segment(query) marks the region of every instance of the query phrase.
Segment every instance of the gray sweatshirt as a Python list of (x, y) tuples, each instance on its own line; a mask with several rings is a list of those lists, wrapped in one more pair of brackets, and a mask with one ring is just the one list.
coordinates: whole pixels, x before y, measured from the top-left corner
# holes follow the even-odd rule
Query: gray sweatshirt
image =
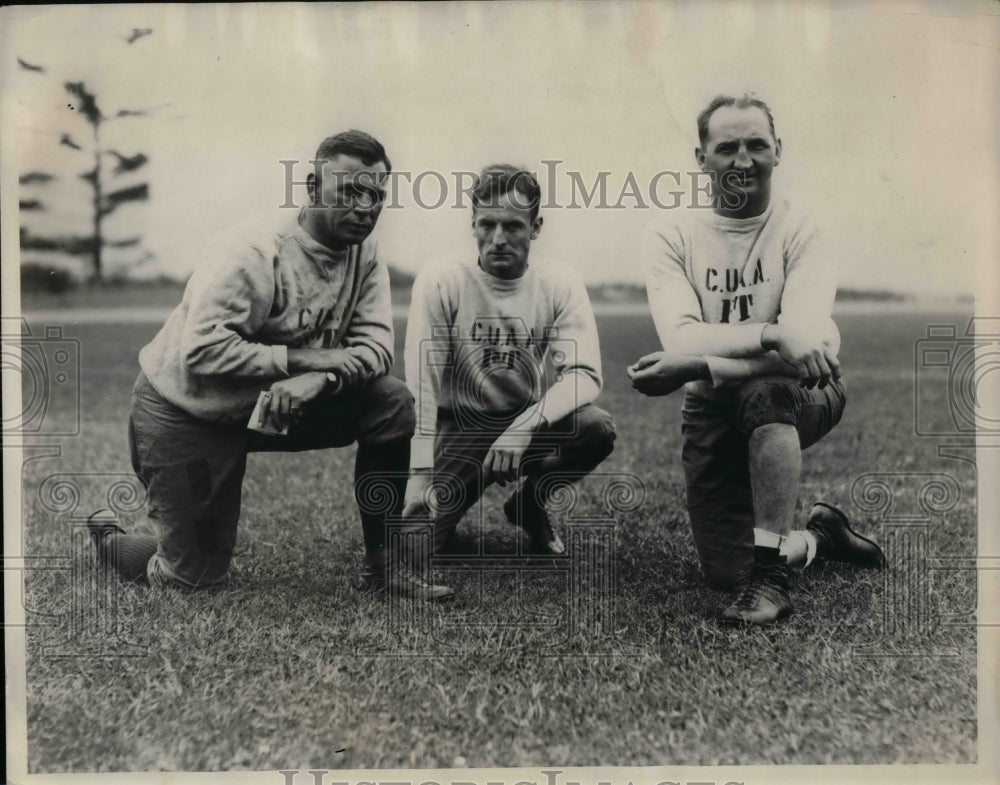
[[(762, 215), (747, 219), (721, 217), (708, 210), (690, 210), (650, 232), (647, 275), (647, 292), (652, 316), (663, 347), (668, 351), (706, 356), (716, 387), (783, 366), (776, 352), (764, 352), (759, 341), (766, 323), (783, 323), (827, 341), (835, 353), (839, 351), (840, 337), (831, 316), (836, 290), (836, 264), (810, 220), (783, 200), (776, 200)], [(690, 384), (704, 393), (709, 385), (700, 382)]]
[[(421, 271), (414, 284), (406, 338), (405, 359), (407, 383), (416, 400), (417, 425), (411, 452), (411, 468), (432, 466), (438, 407), (507, 415), (533, 405), (550, 424), (596, 399), (602, 385), (600, 351), (595, 320), (586, 290), (574, 271), (557, 264), (532, 262), (523, 277), (511, 281), (499, 279), (481, 270), (473, 253), (470, 258), (457, 259)], [(551, 359), (554, 372), (552, 385), (548, 384), (544, 366), (547, 357)]]
[(287, 352), (289, 348), (348, 348), (377, 370), (378, 376), (388, 373), (392, 365), (393, 335), (388, 271), (377, 259), (374, 240), (336, 252), (319, 243), (299, 226), (297, 214), (283, 214), (270, 225), (255, 222), (238, 225), (218, 236), (207, 248), (202, 263), (190, 277), (181, 301), (153, 340), (139, 352), (140, 366), (154, 388), (167, 400), (196, 417), (214, 422), (246, 424), (257, 398), (273, 381), (288, 377)]

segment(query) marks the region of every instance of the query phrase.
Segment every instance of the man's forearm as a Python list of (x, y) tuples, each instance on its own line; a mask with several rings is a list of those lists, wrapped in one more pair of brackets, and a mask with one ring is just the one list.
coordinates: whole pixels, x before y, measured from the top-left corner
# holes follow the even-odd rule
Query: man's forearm
[(753, 377), (765, 375), (776, 375), (794, 377), (798, 377), (798, 373), (794, 367), (786, 362), (774, 351), (770, 351), (761, 357), (744, 359), (713, 357), (701, 358), (705, 368), (705, 375), (699, 376), (700, 379), (710, 379), (715, 387), (731, 384), (736, 384)]
[(571, 369), (564, 372), (562, 380), (552, 385), (543, 397), (518, 418), (519, 424), (537, 430), (545, 425), (556, 422), (582, 406), (594, 402), (600, 393), (600, 386), (589, 374), (580, 370)]
[(330, 354), (328, 350), (317, 348), (287, 349), (287, 366), (290, 374), (312, 371), (325, 371), (330, 370)]

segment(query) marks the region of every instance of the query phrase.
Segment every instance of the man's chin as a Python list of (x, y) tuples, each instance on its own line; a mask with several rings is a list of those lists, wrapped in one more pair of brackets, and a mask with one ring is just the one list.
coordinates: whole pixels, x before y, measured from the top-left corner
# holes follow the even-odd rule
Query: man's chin
[(374, 229), (374, 225), (348, 224), (341, 224), (339, 233), (346, 239), (349, 238), (356, 242), (364, 239), (368, 237)]
[(524, 264), (513, 257), (489, 257), (487, 268), (487, 272), (496, 277), (507, 279), (520, 277), (526, 268), (526, 264)]

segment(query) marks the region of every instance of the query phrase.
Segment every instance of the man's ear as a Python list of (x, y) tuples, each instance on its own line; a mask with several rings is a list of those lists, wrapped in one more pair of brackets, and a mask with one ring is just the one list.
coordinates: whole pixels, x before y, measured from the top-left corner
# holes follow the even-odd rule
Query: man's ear
[(317, 179), (314, 172), (310, 172), (307, 176), (307, 180), (306, 182), (310, 205), (316, 205)]
[(532, 222), (532, 230), (529, 238), (533, 240), (537, 238), (541, 231), (543, 223), (543, 218), (539, 215), (534, 218)]
[(774, 165), (776, 166), (780, 161), (781, 154), (782, 148), (782, 143), (780, 139), (775, 139), (775, 160)]
[(705, 169), (705, 154), (701, 147), (695, 147), (695, 154), (696, 160), (700, 168), (704, 171)]

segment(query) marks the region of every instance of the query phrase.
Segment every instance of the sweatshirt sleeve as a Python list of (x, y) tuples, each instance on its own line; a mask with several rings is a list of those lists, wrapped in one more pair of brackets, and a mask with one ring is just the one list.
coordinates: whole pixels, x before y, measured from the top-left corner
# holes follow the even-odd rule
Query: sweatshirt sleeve
[[(765, 375), (774, 375), (799, 377), (796, 368), (784, 361), (776, 351), (769, 351), (757, 357), (747, 358), (726, 358), (714, 356), (705, 357), (711, 376), (712, 383), (714, 387), (736, 384), (753, 377)], [(831, 349), (835, 355), (839, 354), (840, 342), (839, 331), (831, 318), (826, 323), (822, 333), (823, 339)]]
[(826, 340), (830, 340), (830, 323), (836, 292), (836, 271), (835, 260), (824, 244), (821, 234), (809, 220), (802, 217), (788, 234), (784, 249), (785, 261), (785, 279), (778, 321), (798, 329), (809, 335), (820, 335)]
[(362, 267), (359, 297), (342, 342), (353, 353), (358, 355), (375, 370), (375, 376), (383, 376), (390, 372), (393, 364), (394, 338), (389, 274), (386, 267), (373, 255), (370, 261), (361, 260)]
[(549, 345), (556, 381), (539, 401), (538, 410), (548, 423), (556, 422), (580, 407), (597, 399), (603, 384), (599, 340), (594, 314), (585, 287), (575, 275), (569, 274), (569, 285), (562, 293), (561, 302), (556, 302), (555, 336)]
[(659, 231), (648, 231), (646, 239), (647, 295), (652, 316), (662, 347), (670, 352), (727, 357), (747, 357), (761, 355), (760, 337), (765, 324), (727, 325), (704, 323), (700, 299), (688, 275), (687, 255), (689, 251), (680, 225), (674, 223)]
[(185, 296), (187, 309), (180, 337), (180, 358), (190, 373), (201, 376), (257, 377), (265, 379), (287, 378), (287, 347), (257, 342), (255, 337), (265, 322), (273, 304), (275, 293), (275, 274), (271, 255), (263, 248), (217, 240), (206, 251), (202, 276), (197, 271), (189, 283)]
[(437, 277), (428, 270), (417, 275), (413, 286), (405, 340), (404, 357), (406, 382), (415, 400), (416, 422), (415, 432), (411, 444), (411, 469), (424, 469), (432, 467), (438, 408), (444, 373), (451, 350), (449, 331), (452, 327), (442, 294), (442, 287)]

